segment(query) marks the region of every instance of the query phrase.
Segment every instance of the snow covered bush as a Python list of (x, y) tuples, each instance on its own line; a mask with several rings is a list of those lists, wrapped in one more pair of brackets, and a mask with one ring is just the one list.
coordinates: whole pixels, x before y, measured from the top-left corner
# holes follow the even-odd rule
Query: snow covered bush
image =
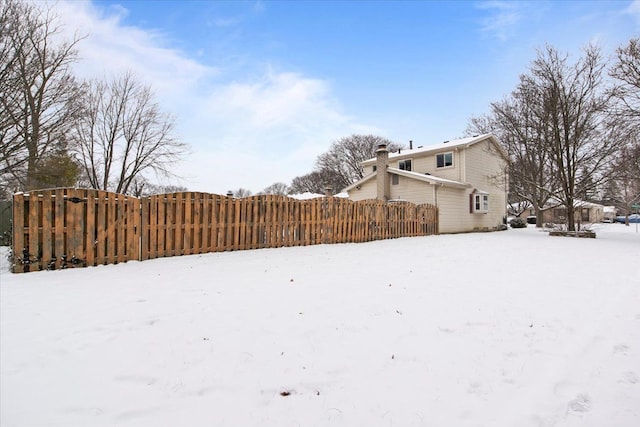
[(510, 223), (511, 228), (525, 228), (527, 227), (527, 223), (525, 219), (517, 217), (512, 219), (511, 219), (509, 225)]

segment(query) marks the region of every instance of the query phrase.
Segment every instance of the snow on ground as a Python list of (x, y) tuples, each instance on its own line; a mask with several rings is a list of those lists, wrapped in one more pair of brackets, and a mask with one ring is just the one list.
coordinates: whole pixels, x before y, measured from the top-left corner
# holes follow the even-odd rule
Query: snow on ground
[(326, 245), (197, 255), (73, 270), (21, 274), (1, 273), (0, 422), (2, 426), (525, 426), (601, 426), (634, 427), (640, 426), (640, 234), (620, 224), (599, 224), (597, 239), (551, 237), (532, 228), (502, 232), (408, 238), (359, 244)]

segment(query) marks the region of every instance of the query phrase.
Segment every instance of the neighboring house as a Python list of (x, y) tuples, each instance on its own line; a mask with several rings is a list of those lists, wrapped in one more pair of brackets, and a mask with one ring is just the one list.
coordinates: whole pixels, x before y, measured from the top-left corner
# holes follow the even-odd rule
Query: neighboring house
[[(600, 204), (579, 200), (575, 200), (573, 205), (574, 207), (574, 219), (576, 223), (591, 223), (602, 222), (605, 217), (605, 206)], [(552, 200), (547, 203), (543, 209), (543, 223), (549, 223), (562, 224), (567, 222), (567, 208), (558, 202), (559, 201)]]
[(377, 157), (363, 162), (365, 177), (344, 189), (351, 200), (378, 199), (386, 201), (401, 200), (418, 204), (425, 203), (437, 205), (439, 213), (439, 233), (498, 230), (502, 228), (507, 214), (506, 196), (508, 183), (507, 166), (509, 157), (495, 136), (486, 134), (412, 149), (389, 153), (386, 146), (380, 146), (377, 151)]

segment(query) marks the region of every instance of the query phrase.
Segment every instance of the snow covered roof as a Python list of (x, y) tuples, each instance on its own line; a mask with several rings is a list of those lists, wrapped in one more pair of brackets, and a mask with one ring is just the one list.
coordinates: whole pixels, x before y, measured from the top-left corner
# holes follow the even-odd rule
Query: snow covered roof
[[(417, 172), (407, 171), (395, 168), (388, 167), (387, 172), (428, 183), (432, 185), (439, 185), (460, 188), (469, 188), (471, 185), (452, 180), (441, 178), (431, 175), (422, 174)], [(345, 188), (342, 192), (347, 192), (360, 185), (376, 177), (376, 172), (373, 172), (356, 182)]]
[[(307, 192), (303, 192), (305, 193), (296, 194), (292, 194), (288, 195), (288, 197), (299, 200), (308, 200), (316, 198), (321, 198), (326, 196), (323, 194)], [(333, 195), (333, 197), (344, 198), (348, 198), (348, 194), (343, 192)]]
[[(482, 134), (484, 135), (479, 135), (447, 141), (441, 143), (418, 147), (413, 149), (403, 149), (398, 152), (389, 153), (389, 159), (396, 159), (414, 156), (417, 154), (426, 154), (446, 151), (454, 148), (467, 147), (488, 139), (494, 143), (494, 145), (505, 159), (509, 159), (506, 152), (495, 136), (491, 134)], [(364, 165), (368, 165), (376, 162), (376, 158), (372, 158), (361, 163)]]
[[(596, 203), (586, 201), (579, 199), (574, 199), (573, 205), (576, 209), (578, 207), (599, 208), (603, 208), (604, 210), (604, 205)], [(545, 210), (563, 205), (561, 201), (557, 199), (552, 199), (547, 202), (543, 208)]]
[(299, 200), (308, 200), (310, 199), (324, 197), (324, 194), (313, 193), (309, 192), (303, 192), (305, 193), (297, 194), (292, 194), (288, 195), (288, 197)]

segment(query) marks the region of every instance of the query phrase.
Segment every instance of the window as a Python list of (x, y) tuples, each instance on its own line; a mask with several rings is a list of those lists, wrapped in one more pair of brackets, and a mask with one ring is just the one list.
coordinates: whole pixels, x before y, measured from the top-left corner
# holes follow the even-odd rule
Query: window
[(391, 184), (394, 185), (398, 185), (399, 181), (399, 176), (394, 174), (392, 175), (391, 176)]
[(582, 208), (581, 211), (581, 221), (584, 222), (589, 222), (590, 214), (589, 216), (590, 209), (588, 208)]
[(377, 165), (373, 165), (372, 169), (373, 167), (373, 172), (376, 172), (377, 170)]
[(472, 206), (472, 213), (487, 213), (489, 210), (489, 195), (482, 193), (475, 193), (471, 194), (472, 200), (471, 204)]
[(453, 152), (446, 152), (448, 153), (444, 153), (438, 154), (436, 156), (436, 167), (439, 168), (449, 167), (453, 165)]
[(400, 160), (398, 163), (398, 168), (402, 170), (411, 171), (412, 169), (412, 163), (411, 159), (406, 159), (404, 160)]

